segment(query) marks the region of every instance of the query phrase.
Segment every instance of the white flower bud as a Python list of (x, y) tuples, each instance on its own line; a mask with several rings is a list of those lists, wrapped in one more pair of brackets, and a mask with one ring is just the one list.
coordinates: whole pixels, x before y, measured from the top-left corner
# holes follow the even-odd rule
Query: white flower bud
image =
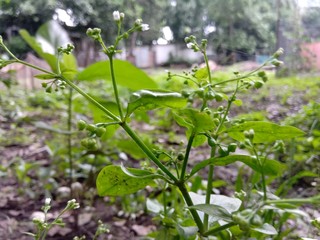
[(35, 222), (39, 222), (43, 223), (45, 220), (45, 213), (38, 211), (36, 211), (32, 213), (30, 217), (31, 220)]
[(141, 24), (141, 30), (144, 31), (148, 31), (149, 29), (149, 25), (147, 24)]
[(125, 15), (122, 11), (120, 14), (121, 21), (123, 18), (124, 20)]
[(186, 44), (187, 48), (192, 49), (194, 45), (194, 44), (190, 42)]
[(51, 201), (51, 198), (46, 198), (45, 201), (45, 205), (50, 205)]
[(142, 23), (143, 22), (142, 19), (136, 19), (135, 24), (135, 25), (140, 26)]
[(114, 21), (120, 21), (120, 12), (118, 11), (114, 11), (113, 13), (113, 17)]

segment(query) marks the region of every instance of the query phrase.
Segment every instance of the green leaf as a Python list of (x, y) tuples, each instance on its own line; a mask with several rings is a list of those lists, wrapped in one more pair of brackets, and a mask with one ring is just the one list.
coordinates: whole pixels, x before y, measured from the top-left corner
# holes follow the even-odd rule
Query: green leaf
[[(56, 53), (57, 47), (66, 45), (71, 42), (71, 41), (65, 29), (59, 24), (55, 21), (50, 21), (42, 25), (41, 25), (37, 32), (35, 37), (33, 37), (25, 30), (20, 30), (20, 34), (22, 37), (38, 55), (48, 63), (53, 72), (57, 72), (57, 59), (55, 55)], [(61, 74), (66, 78), (72, 80), (77, 72), (77, 62), (75, 57), (71, 54), (63, 54), (60, 64)]]
[(33, 77), (43, 80), (55, 79), (57, 77), (55, 75), (49, 74), (37, 74), (39, 75), (36, 75)]
[(127, 175), (133, 178), (137, 178), (141, 179), (148, 178), (153, 178), (151, 179), (160, 178), (166, 180), (164, 177), (164, 176), (157, 174), (154, 173), (146, 170), (133, 168), (126, 168), (121, 162), (121, 164), (120, 166), (122, 171)]
[(232, 102), (237, 106), (242, 106), (243, 103), (241, 99), (237, 99), (234, 101)]
[[(121, 60), (115, 60), (113, 61), (116, 78), (117, 83), (132, 90), (138, 90), (148, 88), (157, 88), (157, 84), (143, 71), (137, 68), (129, 62)], [(109, 61), (101, 61), (93, 64), (89, 66), (77, 75), (77, 79), (80, 80), (92, 81), (95, 80), (104, 80), (111, 81), (111, 74), (110, 70)]]
[(239, 125), (231, 127), (227, 131), (230, 137), (236, 140), (241, 141), (245, 139), (243, 132), (248, 130), (253, 129), (255, 133), (253, 140), (254, 143), (263, 143), (272, 142), (278, 140), (285, 140), (304, 135), (305, 133), (299, 129), (291, 126), (281, 126), (273, 123), (256, 121), (250, 121)]
[[(61, 46), (65, 46), (69, 43), (72, 43), (67, 32), (57, 21), (49, 21), (40, 26), (40, 27), (37, 31), (35, 36), (37, 41), (42, 47), (43, 50), (53, 55), (57, 55), (57, 48)], [(73, 54), (63, 54), (60, 65), (61, 73), (65, 78), (73, 80), (78, 68), (76, 59)]]
[(195, 147), (199, 146), (205, 142), (207, 138), (203, 135), (198, 135), (199, 133), (203, 133), (212, 131), (214, 129), (215, 125), (212, 118), (206, 113), (204, 112), (200, 112), (193, 109), (183, 109), (181, 110), (175, 111), (173, 115), (175, 120), (180, 126), (185, 127), (188, 129), (186, 133), (187, 138), (189, 138), (191, 134), (195, 134), (196, 136), (194, 140), (192, 145)]
[(217, 158), (211, 158), (203, 161), (195, 165), (192, 170), (190, 174), (191, 176), (203, 168), (209, 165), (224, 166), (239, 161), (247, 165), (254, 170), (262, 174), (262, 170), (264, 174), (269, 175), (275, 176), (281, 173), (282, 173), (285, 168), (285, 165), (277, 161), (268, 159), (265, 160), (263, 169), (261, 169), (261, 168), (256, 158), (246, 155), (229, 155), (229, 156)]
[(30, 35), (25, 29), (19, 31), (19, 32), (21, 36), (29, 45), (39, 56), (47, 62), (52, 70), (52, 71), (56, 72), (56, 64), (57, 60), (55, 56), (51, 54), (44, 52), (40, 45), (36, 40), (35, 38)]
[(174, 114), (174, 118), (179, 125), (187, 128), (195, 132), (196, 134), (211, 131), (214, 129), (215, 125), (212, 119), (208, 114), (204, 112), (200, 112), (193, 109), (185, 109), (177, 111)]
[(224, 208), (220, 206), (212, 204), (200, 204), (189, 207), (188, 208), (198, 210), (207, 214), (212, 217), (212, 221), (224, 220), (224, 221), (228, 222), (232, 222), (232, 215)]
[(127, 116), (131, 116), (129, 115), (136, 110), (136, 109), (141, 108), (148, 110), (149, 110), (161, 107), (178, 108), (182, 108), (186, 106), (187, 104), (187, 100), (179, 93), (161, 90), (141, 90), (137, 92), (134, 92), (131, 96), (130, 101), (127, 108)]
[[(236, 198), (228, 197), (223, 195), (219, 195), (211, 194), (210, 203), (211, 204), (220, 207), (224, 209), (230, 214), (240, 209), (242, 203), (240, 199)], [(195, 206), (196, 205), (205, 204), (205, 202), (206, 196), (204, 195), (197, 194), (192, 192), (188, 192)], [(215, 222), (213, 221), (221, 220), (214, 216), (210, 216), (210, 222)], [(203, 218), (204, 214), (203, 215), (202, 211), (198, 213), (200, 217)]]
[(146, 204), (146, 208), (147, 206), (148, 211), (158, 214), (164, 210), (164, 208), (162, 204), (161, 203), (160, 204), (158, 200), (154, 199), (147, 198)]
[(195, 74), (195, 76), (198, 80), (200, 82), (206, 79), (207, 77), (208, 79), (208, 72), (206, 67), (204, 67), (199, 69), (198, 69)]
[[(123, 172), (120, 166), (109, 165), (103, 168), (98, 175), (96, 182), (97, 189), (99, 196), (121, 196), (133, 193), (145, 188), (145, 187), (153, 182), (153, 177), (139, 178), (130, 176)], [(138, 169), (128, 169), (133, 171)]]
[(65, 46), (69, 43), (71, 43), (71, 41), (66, 30), (56, 21), (51, 20), (41, 25), (37, 31), (35, 37), (36, 37), (36, 41), (41, 45), (43, 50), (45, 48), (47, 52), (53, 55), (57, 52), (57, 48), (61, 46)]
[[(197, 234), (198, 230), (198, 227), (194, 226), (190, 226), (186, 227), (182, 226), (177, 223), (176, 226), (176, 228), (178, 232), (180, 237), (182, 237), (182, 239), (190, 239), (190, 236), (191, 237)], [(191, 238), (191, 240), (192, 239), (194, 238)]]
[(254, 228), (250, 228), (254, 231), (269, 235), (274, 235), (278, 234), (276, 229), (271, 225), (267, 223), (264, 223), (262, 226)]

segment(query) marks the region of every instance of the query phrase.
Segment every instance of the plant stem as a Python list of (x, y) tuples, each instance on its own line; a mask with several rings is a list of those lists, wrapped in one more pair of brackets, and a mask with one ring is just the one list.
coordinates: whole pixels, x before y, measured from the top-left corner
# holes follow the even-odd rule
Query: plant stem
[(268, 200), (265, 201), (265, 204), (307, 204), (307, 203), (311, 204), (315, 204), (320, 202), (320, 195), (317, 199), (317, 197), (305, 198), (300, 198), (286, 199)]
[(174, 182), (177, 183), (178, 181), (178, 179), (165, 167), (153, 153), (145, 144), (133, 130), (128, 126), (126, 122), (121, 122), (120, 125), (135, 142), (143, 151), (149, 158), (152, 161)]
[(109, 56), (108, 54), (109, 57), (109, 61), (110, 65), (111, 75), (113, 87), (114, 92), (117, 105), (121, 121), (122, 119), (123, 121), (123, 114), (121, 106), (121, 101), (120, 103), (119, 95), (117, 87), (117, 83), (116, 83), (114, 71), (113, 56), (111, 55)]
[(262, 163), (261, 159), (257, 152), (255, 148), (252, 143), (253, 154), (254, 152), (255, 157), (256, 157), (261, 170), (262, 185), (264, 194), (263, 198), (265, 202), (267, 199), (267, 191), (266, 186), (265, 175), (263, 170), (264, 166), (263, 167), (264, 163)]
[(208, 73), (209, 83), (213, 82), (212, 81), (211, 73), (208, 59), (206, 52), (206, 50), (202, 51), (203, 55), (207, 70)]
[(184, 158), (182, 167), (181, 171), (180, 180), (182, 182), (184, 182), (185, 175), (188, 161), (191, 148), (192, 148), (192, 144), (194, 140), (195, 136), (195, 132), (193, 131), (190, 136), (188, 142), (185, 155)]
[(215, 227), (209, 230), (204, 233), (203, 232), (203, 236), (207, 236), (212, 235), (216, 233), (220, 232), (229, 228), (238, 224), (232, 222), (218, 227)]
[[(71, 191), (71, 199), (72, 197), (72, 190), (71, 185), (73, 181), (73, 167), (72, 148), (72, 138), (70, 133), (68, 136), (67, 134), (67, 146), (68, 152), (69, 170), (69, 183)], [(73, 88), (69, 88), (68, 101), (68, 112), (67, 127), (67, 131), (70, 132), (72, 131), (72, 104)]]
[[(184, 183), (179, 182), (177, 185), (186, 203), (189, 207), (194, 205), (192, 200), (188, 192)], [(199, 230), (199, 231), (201, 235), (204, 231), (204, 227), (201, 218), (200, 218), (198, 213), (197, 210), (193, 209), (189, 209), (190, 212)]]
[(42, 68), (36, 66), (27, 62), (17, 59), (17, 61), (16, 62), (32, 68), (40, 71), (54, 76), (58, 74), (56, 74), (54, 73)]
[(76, 85), (71, 81), (67, 79), (62, 76), (60, 78), (64, 81), (71, 87), (74, 89), (84, 97), (90, 102), (100, 109), (101, 110), (107, 115), (114, 120), (118, 122), (122, 121), (115, 115), (98, 102), (93, 98), (82, 90)]
[(266, 65), (268, 61), (270, 61), (271, 60), (267, 60), (267, 62), (262, 65), (256, 69), (248, 73), (243, 76), (241, 76), (234, 78), (219, 82), (211, 85), (212, 87), (223, 84), (230, 82), (236, 81), (250, 77), (250, 76), (261, 69)]
[[(212, 185), (213, 179), (214, 169), (214, 165), (210, 164), (209, 169), (208, 177), (207, 181), (208, 181), (207, 185), (206, 194), (205, 204), (210, 204), (211, 198)], [(204, 225), (204, 229), (207, 230), (209, 226), (209, 218), (208, 214), (205, 213), (204, 215), (204, 219), (203, 223)], [(212, 147), (211, 150), (211, 156), (209, 157), (213, 158), (215, 155), (216, 147)]]

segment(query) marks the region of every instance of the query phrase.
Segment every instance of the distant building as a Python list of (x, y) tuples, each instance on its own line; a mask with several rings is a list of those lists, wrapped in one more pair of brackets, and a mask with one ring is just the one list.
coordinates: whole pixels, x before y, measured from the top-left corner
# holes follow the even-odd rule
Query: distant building
[(315, 70), (319, 71), (320, 69), (320, 42), (315, 42), (313, 43), (303, 43), (301, 46), (301, 55), (304, 59), (304, 68), (311, 70)]

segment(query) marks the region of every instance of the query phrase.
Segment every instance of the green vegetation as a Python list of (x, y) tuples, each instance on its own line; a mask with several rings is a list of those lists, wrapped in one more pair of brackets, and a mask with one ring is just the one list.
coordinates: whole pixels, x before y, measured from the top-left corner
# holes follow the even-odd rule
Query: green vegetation
[[(126, 17), (116, 10), (113, 14), (113, 23), (118, 29), (113, 45), (105, 44), (99, 28), (87, 29), (87, 35), (100, 45), (109, 60), (95, 63), (82, 70), (78, 70), (76, 59), (72, 53), (73, 47), (60, 29), (58, 37), (44, 34), (57, 27), (52, 22), (42, 26), (38, 32), (56, 50), (54, 55), (44, 51), (34, 37), (24, 30), (20, 31), (22, 37), (36, 53), (48, 63), (50, 70), (33, 65), (20, 59), (9, 50), (0, 37), (0, 45), (10, 56), (9, 60), (0, 59), (1, 68), (15, 62), (41, 71), (36, 77), (42, 82), (43, 92), (31, 94), (15, 91), (15, 85), (1, 94), (0, 110), (3, 114), (4, 131), (17, 128), (22, 132), (27, 125), (37, 132), (27, 135), (26, 142), (18, 138), (4, 144), (6, 148), (15, 143), (30, 144), (28, 137), (45, 145), (50, 149), (43, 158), (45, 165), (34, 160), (19, 158), (1, 163), (1, 176), (5, 180), (13, 175), (17, 182), (20, 194), (39, 202), (44, 198), (70, 199), (67, 205), (52, 221), (47, 221), (46, 215), (51, 207), (51, 200), (45, 200), (43, 220), (34, 220), (36, 227), (35, 233), (31, 235), (36, 239), (45, 239), (50, 228), (63, 223), (61, 217), (66, 211), (74, 210), (80, 206), (93, 206), (96, 200), (111, 208), (115, 206), (132, 215), (142, 211), (151, 214), (157, 227), (147, 236), (152, 239), (195, 239), (209, 237), (216, 239), (279, 239), (318, 236), (319, 219), (310, 220), (315, 217), (301, 210), (300, 206), (308, 206), (312, 208), (320, 203), (318, 175), (318, 169), (312, 168), (318, 159), (315, 151), (319, 145), (319, 110), (318, 97), (313, 90), (318, 84), (316, 79), (306, 80), (301, 88), (296, 89), (290, 79), (275, 79), (271, 81), (264, 68), (283, 64), (279, 59), (284, 50), (279, 49), (262, 66), (248, 73), (214, 74), (210, 71), (207, 54), (207, 40), (203, 39), (199, 41), (192, 35), (184, 39), (187, 47), (202, 55), (205, 63), (203, 68), (195, 67), (183, 73), (169, 72), (166, 79), (155, 81), (141, 70), (124, 61), (114, 59), (121, 41), (135, 33), (148, 30), (149, 26), (138, 19), (128, 26), (122, 24)], [(300, 110), (309, 97), (314, 98), (299, 114), (291, 117), (283, 116), (273, 123), (274, 115), (255, 115), (264, 119), (241, 118), (240, 113), (248, 114), (260, 101), (264, 110), (268, 98), (279, 104), (290, 104), (289, 100), (302, 92), (306, 97), (297, 105)], [(310, 193), (306, 195), (294, 191), (294, 185), (304, 178), (311, 178)], [(98, 223), (92, 235), (93, 240), (101, 234), (108, 234), (109, 227), (96, 219)], [(220, 172), (225, 167), (233, 168), (233, 179), (222, 178)], [(81, 218), (77, 210), (72, 214), (74, 227), (78, 229)], [(305, 231), (296, 231), (291, 221), (299, 221)], [(259, 98), (252, 99), (250, 95), (255, 94), (264, 88), (268, 90)], [(310, 169), (298, 168), (296, 162), (310, 163)], [(21, 94), (28, 101), (14, 100)], [(46, 132), (47, 137), (43, 139), (38, 131)], [(80, 232), (75, 230), (71, 235), (76, 236)], [(103, 211), (107, 214), (108, 210), (104, 205)], [(284, 121), (294, 126), (284, 125)], [(289, 143), (289, 150), (284, 146)]]

